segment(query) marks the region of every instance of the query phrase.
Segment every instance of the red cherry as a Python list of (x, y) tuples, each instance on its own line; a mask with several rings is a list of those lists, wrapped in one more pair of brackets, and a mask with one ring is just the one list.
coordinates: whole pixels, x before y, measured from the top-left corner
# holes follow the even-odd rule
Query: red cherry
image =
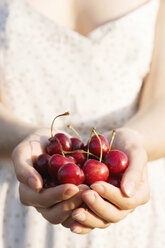
[(114, 186), (120, 188), (120, 181), (122, 181), (118, 178), (116, 177), (112, 177), (112, 176), (108, 178), (106, 182), (113, 185)]
[(77, 164), (81, 166), (84, 164), (87, 158), (87, 155), (84, 153), (78, 152), (74, 152), (76, 153), (72, 153), (72, 157), (75, 159), (76, 163)]
[(48, 171), (50, 176), (53, 178), (56, 178), (57, 176), (58, 171), (60, 167), (64, 164), (71, 162), (75, 162), (75, 159), (70, 156), (66, 157), (63, 156), (59, 154), (54, 154), (49, 161)]
[[(58, 153), (58, 154), (62, 154), (61, 148), (62, 147), (63, 152), (64, 151), (71, 151), (72, 147), (71, 141), (69, 137), (66, 135), (62, 133), (57, 133), (52, 139), (48, 145), (47, 145), (46, 149), (48, 153), (48, 154), (52, 155)], [(61, 147), (56, 139), (56, 138), (58, 139), (61, 145)]]
[(127, 155), (123, 152), (118, 150), (112, 150), (106, 154), (104, 161), (104, 163), (108, 166), (110, 174), (114, 174), (113, 175), (126, 171), (124, 170), (128, 167), (129, 161)]
[(86, 161), (83, 167), (83, 169), (85, 176), (85, 182), (90, 185), (96, 182), (97, 181), (106, 181), (109, 175), (109, 171), (107, 165), (105, 165), (105, 164), (93, 159), (90, 159)]
[(88, 150), (88, 143), (85, 145), (84, 146), (83, 150), (86, 151)]
[(58, 181), (63, 184), (67, 183), (76, 184), (74, 185), (78, 185), (84, 182), (82, 181), (83, 177), (82, 172), (80, 167), (73, 163), (68, 163), (63, 165), (59, 168), (58, 173)]
[(80, 184), (84, 183), (85, 179), (85, 175), (84, 172), (80, 167)]
[(48, 188), (55, 187), (60, 184), (58, 182), (56, 179), (47, 179), (44, 185), (44, 188)]
[(50, 155), (45, 153), (46, 154), (41, 154), (34, 163), (34, 167), (39, 173), (42, 177), (46, 177), (48, 174), (48, 162), (50, 158)]
[(84, 148), (84, 143), (82, 142), (83, 141), (75, 137), (74, 137), (72, 138), (71, 139), (72, 147), (72, 151), (82, 149)]
[(76, 165), (76, 161), (74, 157), (70, 155), (66, 155), (66, 159), (67, 158), (70, 160), (67, 162), (75, 163)]
[[(92, 136), (89, 146), (89, 151), (95, 155), (99, 157), (100, 155), (100, 144), (98, 139), (96, 135)], [(100, 135), (98, 135), (101, 141), (102, 147), (102, 151), (103, 159), (108, 151), (109, 147), (109, 142), (104, 136), (99, 134)]]

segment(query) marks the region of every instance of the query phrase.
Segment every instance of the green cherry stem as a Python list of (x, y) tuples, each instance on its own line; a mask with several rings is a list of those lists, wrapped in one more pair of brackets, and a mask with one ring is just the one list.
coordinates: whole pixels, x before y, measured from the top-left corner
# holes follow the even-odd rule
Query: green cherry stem
[(78, 132), (69, 124), (70, 125), (67, 125), (68, 128), (75, 133), (80, 140), (82, 140), (82, 138)]
[(64, 151), (61, 144), (59, 140), (55, 135), (54, 137), (58, 144), (59, 145), (62, 156), (65, 157)]
[(90, 156), (89, 151), (89, 146), (93, 135), (95, 130), (96, 130), (96, 127), (94, 127), (91, 132), (88, 142), (87, 153), (87, 161), (89, 158), (89, 154)]
[(112, 132), (110, 143), (108, 152), (109, 150), (109, 153), (112, 148), (112, 145), (116, 134), (116, 130), (114, 129)]
[(89, 151), (79, 150), (76, 150), (72, 151), (63, 151), (65, 155), (66, 154), (71, 154), (79, 152), (77, 153), (83, 153), (88, 155), (88, 154), (96, 158), (97, 159), (99, 159), (99, 157), (98, 157), (92, 153), (88, 152)]
[(96, 131), (95, 129), (94, 131), (93, 131), (97, 138), (98, 138), (100, 145), (100, 157), (99, 162), (103, 161), (102, 160), (102, 145), (101, 140), (99, 136)]
[(51, 138), (48, 140), (52, 141), (51, 140), (53, 137), (53, 128), (55, 120), (59, 117), (70, 115), (70, 113), (69, 112), (65, 112), (65, 113), (58, 115), (53, 119), (51, 126)]

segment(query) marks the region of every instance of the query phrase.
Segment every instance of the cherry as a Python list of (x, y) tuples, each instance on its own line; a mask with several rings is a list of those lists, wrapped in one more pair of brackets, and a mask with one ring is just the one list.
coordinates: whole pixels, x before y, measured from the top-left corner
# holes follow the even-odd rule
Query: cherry
[(72, 163), (76, 162), (74, 158), (70, 156), (66, 157), (63, 156), (59, 154), (55, 154), (50, 158), (49, 163), (48, 170), (49, 174), (52, 178), (56, 178), (57, 176), (58, 170), (62, 165), (67, 163), (70, 162), (74, 162)]
[(83, 142), (80, 135), (69, 125), (68, 127), (79, 137), (77, 138), (74, 137), (70, 139), (66, 134), (62, 133), (58, 133), (53, 136), (53, 125), (56, 118), (60, 116), (68, 115), (70, 113), (67, 112), (54, 118), (51, 127), (51, 136), (49, 140), (50, 141), (46, 148), (48, 153), (42, 154), (34, 162), (34, 166), (36, 170), (40, 173), (43, 179), (45, 188), (54, 187), (60, 184), (71, 183), (77, 185), (84, 183), (84, 181), (89, 185), (90, 185), (98, 181), (105, 181), (117, 187), (120, 187), (120, 183), (123, 173), (128, 166), (129, 162), (127, 155), (123, 152), (118, 150), (112, 150), (112, 144), (117, 130), (113, 130), (110, 145), (108, 140), (101, 134), (97, 135), (96, 128), (93, 128), (89, 139), (87, 145), (84, 146)]
[(70, 130), (74, 132), (74, 134), (75, 134), (79, 137), (77, 138), (75, 137), (71, 138), (72, 147), (72, 151), (80, 149), (83, 149), (84, 145), (82, 139), (80, 135), (71, 125), (67, 125), (67, 126)]
[(123, 152), (118, 150), (112, 150), (106, 154), (104, 161), (104, 163), (108, 166), (110, 174), (113, 174), (114, 175), (125, 171), (128, 166), (129, 162), (127, 155)]
[(49, 141), (51, 142), (47, 145), (46, 149), (49, 155), (52, 155), (58, 153), (58, 154), (62, 154), (62, 151), (71, 151), (72, 147), (71, 141), (69, 137), (66, 135), (62, 133), (58, 133)]
[(80, 167), (80, 184), (84, 183), (85, 179), (85, 175), (84, 172)]
[(55, 135), (53, 135), (53, 128), (55, 120), (59, 117), (70, 115), (69, 111), (64, 113), (59, 115), (54, 118), (51, 125), (51, 137), (49, 139), (50, 143), (47, 145), (46, 149), (49, 155), (52, 155), (57, 153), (60, 154), (64, 155), (63, 151), (70, 151), (72, 147), (70, 138), (66, 135), (62, 133), (58, 133)]
[[(100, 156), (100, 143), (97, 136), (95, 134), (94, 137), (93, 135), (89, 144), (89, 151), (95, 155), (98, 156)], [(103, 159), (108, 151), (109, 147), (109, 141), (102, 135), (100, 134), (98, 135), (101, 141), (102, 147), (102, 151)]]
[(81, 166), (84, 164), (87, 158), (87, 155), (84, 153), (79, 152), (75, 152), (71, 154), (74, 159), (76, 160), (76, 164), (80, 165)]
[(42, 177), (47, 177), (48, 173), (48, 164), (50, 157), (50, 155), (45, 153), (46, 154), (41, 154), (34, 163), (34, 167), (39, 173)]
[(83, 141), (75, 137), (74, 137), (72, 138), (71, 139), (72, 147), (72, 151), (82, 149), (84, 148), (84, 143), (82, 142)]
[(63, 165), (59, 168), (58, 173), (58, 181), (63, 184), (68, 183), (69, 183), (73, 184), (78, 185), (82, 183), (83, 183), (85, 177), (83, 176), (83, 172), (81, 168), (79, 168), (79, 166), (73, 163), (68, 163)]
[(88, 159), (83, 166), (83, 170), (85, 175), (85, 182), (90, 185), (96, 182), (97, 181), (106, 181), (109, 175), (109, 171), (107, 165), (94, 159)]
[(48, 188), (55, 187), (60, 184), (58, 182), (56, 179), (47, 179), (44, 185), (44, 188)]
[(106, 182), (111, 184), (116, 187), (120, 188), (120, 182), (121, 180), (120, 179), (116, 177), (110, 176), (107, 180)]
[(116, 130), (113, 130), (112, 133), (109, 149), (109, 150), (104, 159), (104, 163), (108, 166), (110, 173), (110, 175), (115, 175), (123, 173), (128, 166), (129, 162), (127, 155), (123, 152), (119, 150), (112, 150), (112, 144), (116, 134)]
[(71, 156), (72, 154), (71, 155), (67, 155), (66, 158), (70, 159), (69, 160), (68, 162), (75, 163), (76, 163), (76, 162), (75, 158)]
[(88, 150), (88, 143), (85, 145), (84, 146), (83, 150), (86, 151)]

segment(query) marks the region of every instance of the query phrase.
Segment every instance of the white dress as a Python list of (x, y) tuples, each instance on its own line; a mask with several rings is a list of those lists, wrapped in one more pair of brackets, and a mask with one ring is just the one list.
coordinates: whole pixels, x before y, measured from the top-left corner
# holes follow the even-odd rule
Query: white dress
[[(35, 10), (23, 0), (0, 0), (0, 90), (4, 102), (12, 111), (16, 117), (28, 123), (49, 127), (54, 116), (69, 110), (73, 116), (56, 121), (56, 126), (64, 130), (67, 122), (75, 126), (86, 139), (92, 127), (96, 126), (100, 132), (121, 126), (136, 112), (139, 94), (142, 86), (143, 79), (149, 70), (153, 48), (155, 25), (159, 4), (159, 0), (152, 0), (128, 14), (116, 20), (111, 21), (97, 28), (86, 37), (58, 25)], [(34, 208), (22, 206), (19, 201), (18, 190), (18, 183), (15, 177), (10, 161), (0, 161), (0, 248), (96, 248), (121, 248), (161, 248), (165, 247), (164, 233), (165, 229), (165, 196), (164, 192), (165, 186), (165, 163), (163, 159), (148, 164), (151, 189), (151, 199), (149, 203), (139, 207), (131, 214), (118, 224), (114, 224), (104, 230), (96, 229), (89, 234), (83, 236), (72, 233), (60, 225), (54, 226), (50, 224), (40, 216)]]

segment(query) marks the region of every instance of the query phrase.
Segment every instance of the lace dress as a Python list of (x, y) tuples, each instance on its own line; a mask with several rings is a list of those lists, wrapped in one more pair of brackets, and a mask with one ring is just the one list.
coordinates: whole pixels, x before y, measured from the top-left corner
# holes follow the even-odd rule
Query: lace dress
[[(0, 0), (0, 92), (2, 92), (3, 100), (10, 110), (21, 120), (41, 126), (49, 127), (55, 115), (69, 110), (73, 114), (68, 119), (64, 118), (55, 123), (57, 127), (64, 129), (67, 123), (72, 124), (82, 135), (86, 141), (92, 127), (96, 126), (100, 133), (123, 125), (136, 111), (139, 95), (144, 77), (148, 73), (153, 49), (155, 25), (159, 4), (159, 0), (152, 0), (128, 14), (116, 20), (111, 21), (97, 28), (85, 37), (73, 31), (58, 25), (35, 10), (23, 0)], [(164, 178), (165, 172), (164, 158), (148, 164), (151, 189), (151, 201), (147, 204), (138, 208), (124, 220), (103, 230), (97, 229), (84, 236), (74, 234), (60, 225), (54, 226), (50, 224), (40, 216), (34, 208), (22, 206), (19, 201), (18, 190), (18, 183), (15, 177), (10, 161), (0, 161), (0, 248), (96, 248), (110, 248), (129, 248), (165, 248), (164, 231), (165, 231), (164, 212), (165, 198), (164, 194), (165, 182)]]

